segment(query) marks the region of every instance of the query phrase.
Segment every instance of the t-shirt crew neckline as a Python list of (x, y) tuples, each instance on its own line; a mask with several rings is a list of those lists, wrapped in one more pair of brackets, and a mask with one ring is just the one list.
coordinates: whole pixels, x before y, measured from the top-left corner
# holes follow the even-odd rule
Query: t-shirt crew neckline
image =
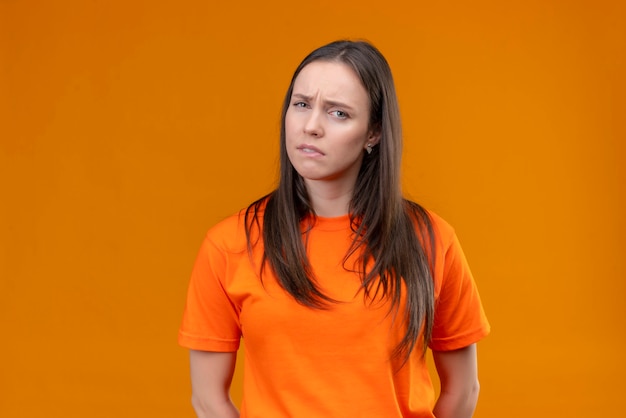
[(344, 215), (335, 217), (328, 217), (316, 216), (314, 227), (316, 230), (333, 231), (344, 230), (350, 227), (350, 217), (349, 213)]

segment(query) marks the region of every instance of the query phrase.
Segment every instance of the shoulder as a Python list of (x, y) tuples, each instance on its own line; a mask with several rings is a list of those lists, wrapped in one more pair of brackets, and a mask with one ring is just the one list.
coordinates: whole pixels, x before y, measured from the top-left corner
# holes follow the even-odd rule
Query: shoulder
[(248, 226), (251, 240), (254, 242), (259, 236), (263, 223), (263, 216), (266, 202), (264, 198), (257, 201), (220, 221), (209, 229), (206, 235), (206, 240), (211, 242), (215, 246), (223, 250), (230, 252), (240, 252), (246, 250), (248, 237), (246, 231), (246, 226)]
[(245, 232), (244, 225), (245, 227), (245, 209), (243, 209), (221, 220), (207, 230), (207, 237), (214, 240), (218, 241), (224, 238), (229, 237), (236, 236), (240, 230)]
[(452, 225), (443, 218), (434, 212), (429, 210), (426, 211), (431, 222), (433, 231), (435, 238), (441, 245), (445, 247), (449, 245), (454, 239), (456, 233)]
[(416, 230), (425, 242), (426, 241), (432, 238), (438, 247), (447, 247), (454, 240), (455, 234), (454, 228), (443, 218), (433, 211), (422, 206), (417, 203), (407, 200), (408, 206), (409, 207), (416, 226)]

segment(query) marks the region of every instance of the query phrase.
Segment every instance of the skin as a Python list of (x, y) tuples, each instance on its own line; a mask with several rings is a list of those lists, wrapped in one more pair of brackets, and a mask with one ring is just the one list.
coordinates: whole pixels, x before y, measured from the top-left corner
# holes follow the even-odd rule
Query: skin
[(319, 216), (332, 217), (346, 214), (367, 144), (376, 145), (380, 136), (369, 128), (369, 97), (359, 78), (350, 67), (342, 63), (334, 62), (316, 61), (306, 66), (295, 80), (290, 106), (287, 111), (285, 119), (286, 145), (289, 158), (291, 163), (304, 180), (314, 209)]
[(433, 351), (433, 358), (441, 383), (441, 392), (433, 411), (434, 415), (438, 418), (472, 418), (477, 402), (479, 391), (479, 384), (477, 374), (477, 361), (476, 346), (473, 344), (462, 349), (450, 351)]
[[(367, 144), (374, 146), (379, 142), (379, 134), (369, 127), (369, 97), (358, 77), (351, 68), (342, 63), (335, 62), (315, 61), (306, 66), (295, 80), (290, 104), (285, 117), (286, 147), (291, 164), (303, 178), (316, 215), (324, 217), (334, 217), (346, 214)], [(216, 353), (190, 350), (192, 390), (192, 404), (199, 418), (237, 418), (240, 414), (230, 399), (229, 393), (237, 353)], [(442, 391), (433, 412), (437, 418), (471, 418), (477, 402), (478, 390), (476, 351), (475, 345), (447, 352), (433, 352), (434, 361), (440, 378)]]
[(192, 391), (192, 405), (198, 418), (239, 418), (239, 412), (233, 404), (229, 393), (236, 360), (236, 353), (225, 353), (190, 350), (190, 360)]

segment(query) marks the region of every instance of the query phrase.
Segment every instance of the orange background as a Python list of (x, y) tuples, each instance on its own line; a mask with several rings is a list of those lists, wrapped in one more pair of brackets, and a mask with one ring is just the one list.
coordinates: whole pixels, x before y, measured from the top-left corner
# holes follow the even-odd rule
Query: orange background
[[(479, 347), (482, 390), (477, 418), (618, 416), (623, 413), (625, 362), (625, 265), (626, 15), (624, 1), (514, 1), (382, 2), (378, 1), (298, 2), (124, 1), (0, 1), (0, 6), (0, 330), (0, 417), (192, 417), (186, 351), (175, 345), (190, 268), (204, 233), (214, 223), (272, 189), (275, 177), (280, 104), (292, 71), (310, 49), (337, 38), (366, 38), (378, 46), (389, 59), (397, 81), (406, 137), (404, 170), (406, 193), (446, 218), (456, 227), (474, 271), (494, 332)], [(240, 374), (232, 392), (239, 403)]]

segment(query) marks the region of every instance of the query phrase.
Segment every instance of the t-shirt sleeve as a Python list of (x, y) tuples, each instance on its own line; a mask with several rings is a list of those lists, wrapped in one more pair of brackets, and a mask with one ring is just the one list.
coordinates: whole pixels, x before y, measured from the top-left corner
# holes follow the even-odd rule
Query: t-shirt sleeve
[(189, 286), (184, 314), (178, 337), (178, 341), (181, 346), (192, 349), (205, 351), (228, 352), (238, 351), (241, 334), (239, 319), (239, 309), (229, 297), (226, 290), (225, 279), (228, 263), (226, 250), (218, 247), (208, 235), (204, 241), (197, 256), (193, 269)]
[(436, 299), (433, 332), (430, 349), (440, 351), (446, 351), (458, 349), (471, 345), (486, 336), (490, 332), (490, 327), (485, 315), (481, 302), (478, 291), (466, 259), (456, 235), (453, 231), (448, 243), (443, 248), (443, 269), (440, 273), (441, 277), (440, 288)]

